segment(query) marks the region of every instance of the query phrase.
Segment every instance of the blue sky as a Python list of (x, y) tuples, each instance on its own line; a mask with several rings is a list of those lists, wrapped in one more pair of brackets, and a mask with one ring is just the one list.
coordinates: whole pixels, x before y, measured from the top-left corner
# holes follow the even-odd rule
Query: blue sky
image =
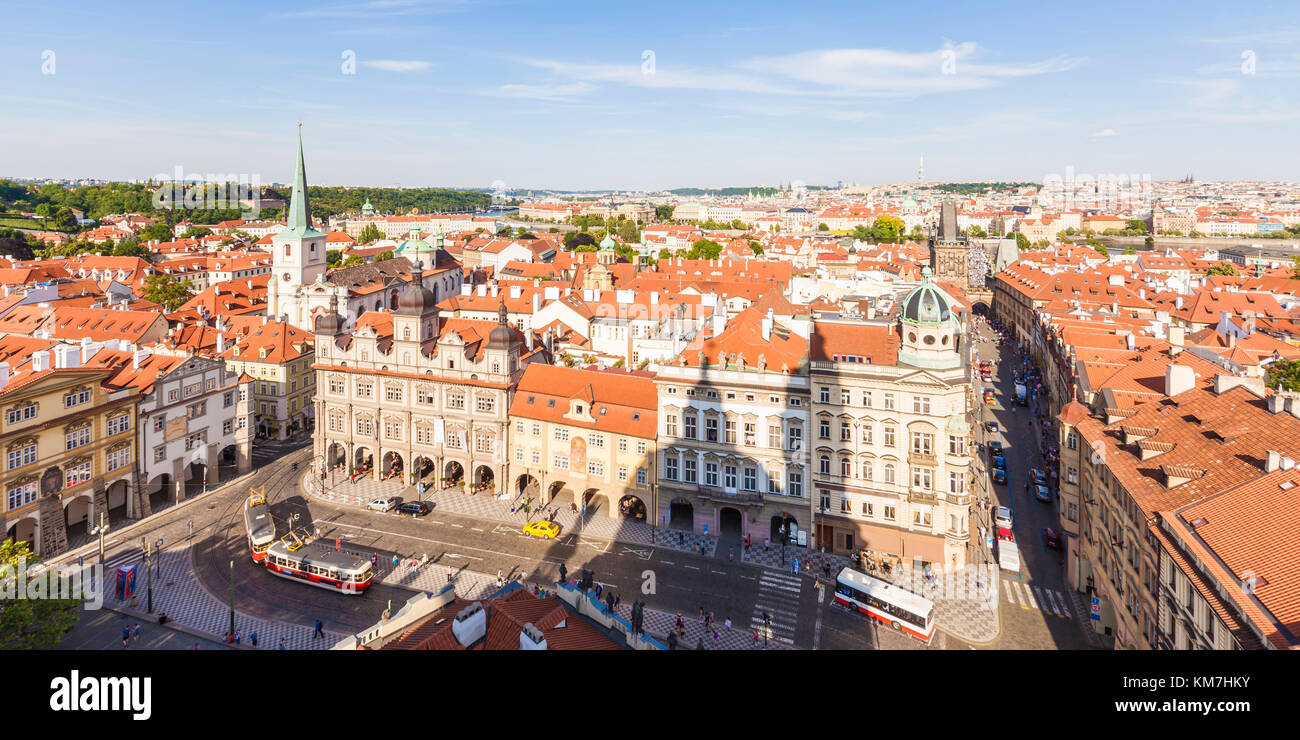
[[(1293, 4), (1197, 3), (1132, 4), (828, 2), (526, 2), (522, 0), (389, 0), (328, 2), (112, 3), (50, 1), (9, 6), (0, 34), (0, 175), (130, 179), (183, 172), (256, 174), (266, 183), (291, 177), (295, 123), (302, 118), (309, 180), (321, 184), (488, 187), (623, 188), (845, 182), (884, 183), (913, 179), (922, 155), (928, 180), (1041, 179), (1051, 172), (1120, 172), (1170, 178), (1297, 180), (1300, 115), (1300, 19)], [(345, 74), (346, 51), (355, 54), (355, 74)]]

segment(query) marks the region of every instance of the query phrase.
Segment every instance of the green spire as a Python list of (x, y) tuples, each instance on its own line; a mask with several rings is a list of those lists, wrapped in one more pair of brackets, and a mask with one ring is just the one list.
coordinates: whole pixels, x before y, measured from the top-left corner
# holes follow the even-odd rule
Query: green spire
[(279, 234), (281, 236), (300, 237), (320, 236), (321, 234), (312, 227), (307, 191), (303, 150), (301, 135), (301, 123), (299, 123), (298, 139), (297, 162), (287, 221), (287, 229)]

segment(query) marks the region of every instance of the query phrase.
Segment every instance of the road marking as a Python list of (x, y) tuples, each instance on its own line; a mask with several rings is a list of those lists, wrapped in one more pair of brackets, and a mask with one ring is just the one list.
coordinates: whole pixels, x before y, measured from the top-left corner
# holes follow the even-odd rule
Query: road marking
[(1017, 605), (1019, 603), (1015, 595), (1015, 590), (1009, 583), (1008, 586), (1001, 589), (1006, 596), (1008, 601), (1013, 605)]
[(781, 590), (786, 592), (801, 593), (801, 588), (799, 587), (789, 586), (766, 582), (761, 582), (761, 587), (764, 588)]
[(740, 579), (751, 580), (757, 580), (757, 576), (746, 576), (742, 575), (738, 577), (742, 578)]
[(664, 560), (660, 560), (661, 564), (666, 565), (675, 565), (675, 562), (671, 561)]
[(467, 559), (480, 560), (484, 559), (480, 557), (466, 555), (458, 553), (446, 553), (447, 558), (448, 557), (463, 558)]
[(483, 529), (474, 527), (470, 527), (472, 531), (481, 532), (486, 531)]
[(724, 571), (714, 570), (710, 571), (715, 574), (721, 574), (725, 575), (727, 573)]
[(651, 558), (653, 550), (649, 549), (632, 548), (624, 546), (619, 554), (629, 554), (643, 560), (648, 560)]
[(608, 552), (610, 544), (609, 542), (601, 543), (585, 539), (580, 539), (580, 544), (590, 547), (600, 552)]
[[(1039, 599), (1035, 599), (1035, 591), (1038, 591), (1038, 587), (1025, 584), (1025, 588), (1027, 592), (1027, 599), (1033, 609), (1040, 609)], [(1037, 594), (1041, 596), (1041, 590)]]
[(434, 524), (442, 525), (445, 522), (438, 520), (427, 520)]
[(506, 552), (480, 547), (468, 546), (463, 543), (453, 543), (432, 538), (420, 537), (378, 529), (367, 526), (354, 525), (342, 522), (331, 522), (335, 526), (362, 530), (368, 534), (384, 534), (406, 539), (453, 547), (467, 547), (482, 552), (487, 552), (491, 554), (531, 561), (540, 561), (543, 559), (521, 555), (516, 552)]

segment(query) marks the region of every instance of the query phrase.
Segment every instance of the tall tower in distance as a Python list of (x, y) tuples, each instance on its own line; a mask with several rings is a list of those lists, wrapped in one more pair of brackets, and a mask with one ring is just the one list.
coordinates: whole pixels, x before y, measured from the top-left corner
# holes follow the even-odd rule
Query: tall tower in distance
[(301, 123), (299, 123), (297, 159), (295, 175), (288, 212), (286, 229), (272, 236), (273, 268), (268, 284), (268, 316), (273, 319), (284, 318), (291, 324), (307, 331), (314, 331), (302, 288), (324, 278), (326, 266), (326, 236), (312, 226), (307, 190), (301, 132)]
[(950, 200), (942, 202), (937, 234), (930, 239), (931, 265), (936, 280), (950, 283), (964, 290), (969, 289), (969, 246), (965, 237), (960, 234), (956, 204)]
[(924, 157), (922, 154), (920, 157), (918, 171), (918, 183), (923, 185), (925, 183), (924, 170)]

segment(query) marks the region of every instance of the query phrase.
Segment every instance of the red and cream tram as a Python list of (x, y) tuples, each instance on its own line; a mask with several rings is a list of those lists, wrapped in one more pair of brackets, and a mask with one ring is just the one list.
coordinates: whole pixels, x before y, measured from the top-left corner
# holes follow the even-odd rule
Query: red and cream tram
[(265, 485), (258, 487), (252, 488), (245, 507), (244, 514), (250, 553), (253, 560), (259, 562), (264, 560), (268, 549), (275, 539), (275, 526), (265, 498)]
[(278, 576), (349, 594), (361, 594), (371, 585), (373, 578), (372, 562), (367, 558), (335, 550), (331, 547), (304, 543), (295, 533), (291, 532), (283, 538), (271, 545), (266, 553), (264, 564), (268, 571)]

